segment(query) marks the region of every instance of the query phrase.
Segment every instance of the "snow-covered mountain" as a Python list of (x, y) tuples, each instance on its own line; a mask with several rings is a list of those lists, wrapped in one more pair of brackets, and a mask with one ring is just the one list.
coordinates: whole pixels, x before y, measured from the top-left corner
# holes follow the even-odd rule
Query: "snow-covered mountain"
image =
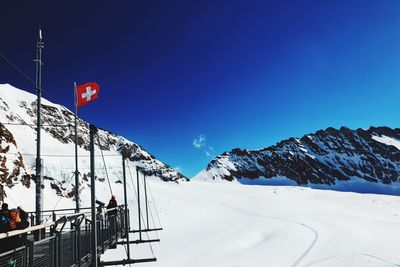
[[(27, 188), (34, 187), (35, 159), (36, 155), (36, 96), (7, 84), (2, 84), (0, 88), (0, 182), (7, 187), (6, 193), (11, 196), (13, 191), (9, 188), (23, 187)], [(74, 115), (71, 111), (64, 107), (42, 98), (42, 121), (43, 125), (42, 136), (42, 157), (43, 173), (46, 191), (51, 189), (59, 196), (65, 196), (72, 199), (74, 195), (74, 183), (73, 172), (75, 167), (74, 158)], [(172, 168), (158, 160), (139, 145), (107, 130), (99, 129), (98, 133), (99, 139), (95, 147), (96, 158), (95, 162), (97, 179), (100, 184), (100, 190), (109, 188), (106, 178), (108, 172), (112, 188), (122, 181), (122, 161), (119, 149), (123, 144), (132, 150), (129, 167), (129, 171), (134, 175), (136, 165), (148, 176), (157, 177), (165, 181), (172, 181), (179, 182), (189, 180)], [(88, 193), (89, 184), (89, 124), (79, 118), (78, 123), (78, 141), (79, 167), (81, 175), (81, 188), (84, 194)]]
[(280, 142), (273, 146), (257, 150), (236, 149), (219, 155), (208, 164), (207, 168), (195, 176), (194, 180), (219, 180), (236, 181), (247, 184), (294, 185), (302, 185), (317, 188), (324, 188), (359, 192), (400, 194), (400, 129), (393, 129), (386, 127), (372, 127), (366, 130), (362, 129), (352, 130), (346, 127), (338, 129), (330, 128), (306, 135), (301, 138), (292, 138)]

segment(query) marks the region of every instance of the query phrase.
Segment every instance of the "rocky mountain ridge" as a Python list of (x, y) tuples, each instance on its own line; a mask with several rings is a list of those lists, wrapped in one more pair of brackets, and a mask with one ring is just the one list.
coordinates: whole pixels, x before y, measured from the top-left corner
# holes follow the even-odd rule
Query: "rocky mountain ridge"
[[(34, 180), (36, 149), (36, 96), (6, 84), (0, 86), (0, 183), (10, 188), (18, 184), (30, 187)], [(73, 186), (67, 189), (67, 184), (71, 184), (71, 174), (74, 168), (74, 114), (63, 106), (42, 99), (42, 160), (44, 178), (50, 181), (50, 187), (57, 191), (57, 195), (64, 195), (71, 198), (74, 194)], [(139, 145), (107, 130), (99, 129), (96, 144), (97, 179), (104, 182), (108, 175), (112, 183), (120, 183), (122, 174), (120, 148), (121, 144), (132, 151), (129, 161), (132, 168), (139, 167), (146, 176), (157, 177), (164, 181), (182, 182), (188, 179), (165, 163), (161, 162)], [(82, 188), (89, 188), (88, 182), (89, 168), (89, 124), (78, 117), (78, 149)]]
[(387, 185), (392, 187), (400, 193), (399, 179), (400, 169), (400, 129), (392, 129), (388, 127), (371, 127), (367, 129), (352, 130), (346, 127), (338, 129), (330, 128), (306, 135), (301, 138), (290, 138), (280, 142), (273, 146), (258, 150), (234, 149), (218, 156), (209, 163), (207, 168), (194, 177), (195, 180), (219, 180), (236, 181), (257, 184), (263, 179), (264, 184), (277, 178), (287, 184), (307, 185), (323, 185), (334, 188), (334, 185), (357, 181), (366, 184), (371, 188), (375, 185)]

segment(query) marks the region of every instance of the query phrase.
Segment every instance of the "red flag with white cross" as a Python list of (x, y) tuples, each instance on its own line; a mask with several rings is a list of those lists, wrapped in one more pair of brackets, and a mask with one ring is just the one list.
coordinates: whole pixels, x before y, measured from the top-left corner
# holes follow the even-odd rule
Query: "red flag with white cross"
[(89, 82), (82, 85), (77, 85), (76, 88), (76, 107), (78, 108), (94, 100), (98, 97), (98, 95), (100, 88), (98, 84), (94, 82)]

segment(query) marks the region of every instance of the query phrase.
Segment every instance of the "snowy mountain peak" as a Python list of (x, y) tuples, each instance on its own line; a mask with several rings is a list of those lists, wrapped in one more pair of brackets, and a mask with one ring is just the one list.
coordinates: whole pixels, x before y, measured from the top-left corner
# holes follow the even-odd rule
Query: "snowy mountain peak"
[[(29, 188), (35, 172), (36, 144), (36, 96), (7, 84), (1, 84), (0, 90), (0, 182), (10, 187), (22, 185)], [(62, 105), (55, 104), (42, 98), (42, 155), (43, 175), (49, 186), (55, 190), (58, 195), (73, 196), (73, 186), (71, 186), (71, 174), (75, 169), (74, 158), (74, 114)], [(125, 144), (134, 152), (129, 159), (131, 167), (139, 166), (142, 171), (148, 176), (157, 177), (165, 181), (187, 181), (188, 179), (172, 168), (158, 160), (139, 145), (109, 131), (99, 128), (96, 144), (96, 175), (99, 181), (104, 181), (108, 175), (112, 183), (119, 183), (122, 178), (121, 156), (117, 146), (117, 142)], [(88, 182), (89, 168), (89, 130), (88, 123), (78, 118), (78, 141), (79, 169), (82, 177), (81, 186), (82, 190), (89, 188)]]
[(392, 129), (388, 127), (371, 127), (367, 129), (361, 129), (353, 130), (347, 127), (337, 129), (331, 127), (324, 130), (320, 130), (315, 133), (306, 135), (301, 138), (291, 138), (282, 141), (273, 146), (258, 150), (234, 149), (218, 156), (208, 164), (207, 168), (195, 176), (193, 180), (218, 180), (237, 181), (242, 183), (261, 184), (275, 184), (302, 185), (316, 187), (338, 189), (361, 192), (385, 192), (400, 194), (400, 183), (399, 179), (400, 167), (400, 129)]

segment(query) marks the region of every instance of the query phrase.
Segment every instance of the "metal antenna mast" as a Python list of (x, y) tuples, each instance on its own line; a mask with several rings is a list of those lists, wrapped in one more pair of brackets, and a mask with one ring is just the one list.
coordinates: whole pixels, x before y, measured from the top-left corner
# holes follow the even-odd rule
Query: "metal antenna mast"
[(36, 225), (41, 224), (42, 220), (42, 205), (43, 201), (42, 196), (42, 172), (40, 148), (41, 142), (41, 99), (42, 87), (41, 78), (42, 56), (42, 50), (44, 47), (44, 43), (42, 40), (42, 32), (39, 27), (39, 34), (37, 43), (36, 48), (36, 59), (34, 60), (36, 63), (36, 79), (37, 101), (37, 137), (36, 141), (37, 145), (36, 168)]
[(78, 144), (77, 125), (77, 108), (78, 98), (76, 90), (76, 82), (74, 82), (74, 94), (75, 100), (74, 98), (75, 106), (75, 190), (76, 210), (77, 214), (80, 210), (80, 206), (79, 187), (79, 179), (78, 160)]

